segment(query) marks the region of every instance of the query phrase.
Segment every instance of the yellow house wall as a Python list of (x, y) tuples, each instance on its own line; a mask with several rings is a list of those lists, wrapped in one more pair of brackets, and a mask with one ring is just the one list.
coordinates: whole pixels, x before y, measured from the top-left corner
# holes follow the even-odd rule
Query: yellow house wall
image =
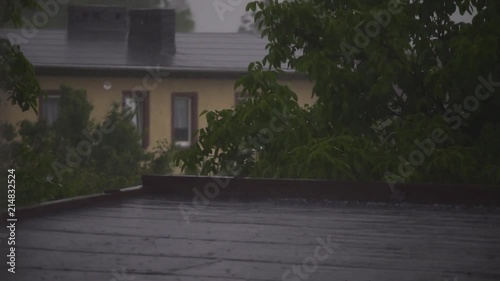
[[(177, 92), (198, 92), (198, 113), (204, 110), (213, 110), (234, 107), (234, 80), (228, 79), (186, 79), (166, 78), (157, 87), (150, 91), (150, 148), (154, 147), (157, 141), (167, 139), (171, 144), (171, 94)], [(112, 103), (117, 101), (121, 106), (122, 92), (143, 85), (142, 78), (128, 78), (76, 77), (38, 76), (42, 89), (47, 90), (57, 90), (63, 84), (75, 89), (82, 89), (86, 90), (88, 100), (94, 107), (91, 116), (96, 122), (102, 121), (106, 114), (110, 110)], [(13, 106), (6, 101), (7, 95), (0, 92), (0, 121), (5, 121), (14, 124), (24, 119), (34, 121), (38, 118), (33, 111), (22, 112), (17, 105)], [(311, 103), (312, 83), (305, 80), (289, 80), (282, 83), (289, 86), (298, 96), (300, 104)], [(198, 119), (198, 128), (206, 127), (206, 121), (204, 117)], [(112, 86), (111, 90), (105, 90), (103, 86), (105, 81), (110, 81)]]

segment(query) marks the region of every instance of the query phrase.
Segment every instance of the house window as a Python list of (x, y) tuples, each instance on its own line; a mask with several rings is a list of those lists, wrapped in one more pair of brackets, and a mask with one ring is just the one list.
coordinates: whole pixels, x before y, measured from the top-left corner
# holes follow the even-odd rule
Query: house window
[(48, 125), (52, 125), (59, 117), (60, 107), (59, 100), (60, 102), (60, 93), (57, 91), (45, 91), (48, 96), (41, 96), (39, 100), (39, 119), (45, 121)]
[(133, 125), (137, 130), (141, 137), (141, 144), (143, 148), (147, 148), (149, 144), (149, 92), (133, 92), (127, 91), (123, 93), (123, 109), (128, 111), (132, 116), (131, 121)]
[(185, 147), (190, 146), (193, 142), (193, 136), (197, 129), (197, 93), (174, 93), (172, 96), (172, 138), (173, 142), (176, 146)]

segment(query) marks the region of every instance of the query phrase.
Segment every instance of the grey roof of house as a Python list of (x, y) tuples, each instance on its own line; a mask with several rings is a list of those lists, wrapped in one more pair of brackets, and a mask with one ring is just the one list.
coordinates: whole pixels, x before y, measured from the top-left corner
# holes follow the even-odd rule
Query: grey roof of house
[[(131, 55), (128, 50), (127, 41), (106, 41), (100, 40), (72, 41), (68, 39), (66, 30), (39, 30), (33, 38), (26, 39), (27, 42), (20, 44), (21, 48), (25, 55), (35, 67), (61, 68), (104, 69), (138, 69), (146, 67), (158, 66), (165, 69), (174, 71), (225, 72), (246, 72), (250, 62), (261, 61), (267, 53), (265, 49), (268, 40), (250, 34), (232, 33), (176, 33), (176, 54), (170, 58), (141, 54), (141, 56)], [(21, 30), (11, 29), (0, 30), (0, 37), (6, 37), (10, 33), (14, 33), (24, 38)]]

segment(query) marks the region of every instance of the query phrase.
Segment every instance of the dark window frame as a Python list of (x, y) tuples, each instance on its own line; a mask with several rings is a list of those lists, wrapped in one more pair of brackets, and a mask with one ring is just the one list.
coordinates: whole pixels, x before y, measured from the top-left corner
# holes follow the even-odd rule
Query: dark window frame
[(190, 145), (191, 146), (197, 142), (197, 135), (196, 133), (198, 129), (198, 92), (174, 92), (171, 96), (171, 143), (176, 146), (175, 139), (175, 129), (174, 125), (175, 109), (175, 98), (180, 97), (187, 97), (191, 99), (191, 131), (192, 135), (190, 137), (191, 142)]
[[(142, 99), (143, 113), (143, 119), (142, 117), (143, 122), (142, 127), (143, 125), (143, 131), (141, 136), (142, 138), (142, 147), (145, 149), (149, 147), (150, 137), (150, 95), (149, 91), (135, 91), (133, 92), (128, 90), (126, 91), (122, 91), (122, 110), (125, 110), (126, 106), (126, 98), (130, 98), (136, 96)], [(144, 99), (141, 98), (144, 97)]]

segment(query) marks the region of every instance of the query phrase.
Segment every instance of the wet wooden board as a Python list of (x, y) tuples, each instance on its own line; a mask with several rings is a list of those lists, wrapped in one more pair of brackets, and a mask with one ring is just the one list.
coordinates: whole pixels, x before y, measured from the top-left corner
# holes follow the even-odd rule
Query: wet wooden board
[[(26, 219), (17, 223), (16, 255), (17, 259), (16, 274), (5, 275), (5, 262), (2, 263), (2, 280), (103, 280), (107, 281), (144, 280), (208, 280), (304, 280), (385, 281), (389, 280), (412, 281), (473, 281), (500, 280), (500, 211), (496, 209), (458, 209), (416, 206), (354, 205), (267, 202), (233, 202), (215, 201), (191, 217), (187, 224), (179, 209), (179, 204), (192, 207), (192, 202), (143, 195), (137, 198), (129, 198), (116, 202), (99, 203), (93, 206)], [(319, 238), (329, 245), (328, 250), (322, 247)], [(6, 252), (5, 243), (1, 243), (2, 253)], [(300, 266), (300, 272), (293, 273)]]

